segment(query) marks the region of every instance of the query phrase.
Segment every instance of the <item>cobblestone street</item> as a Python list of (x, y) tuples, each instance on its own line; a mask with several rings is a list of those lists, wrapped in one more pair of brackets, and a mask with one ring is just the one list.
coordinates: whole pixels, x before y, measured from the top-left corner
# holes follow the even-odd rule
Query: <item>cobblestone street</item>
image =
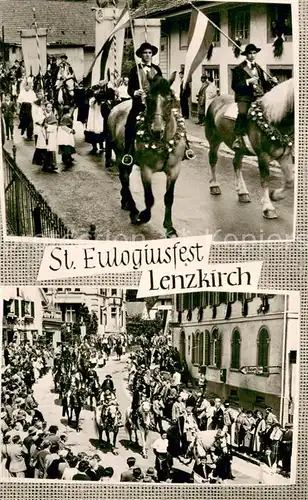
[[(153, 208), (151, 221), (143, 226), (134, 226), (130, 223), (129, 214), (120, 208), (120, 184), (116, 167), (106, 170), (101, 156), (89, 155), (90, 145), (84, 142), (82, 126), (78, 121), (75, 125), (77, 133), (75, 162), (72, 168), (66, 171), (62, 168), (60, 156), (58, 159), (59, 173), (53, 174), (41, 172), (41, 168), (31, 163), (34, 150), (34, 143), (25, 141), (15, 127), (15, 142), (17, 149), (17, 164), (55, 212), (72, 232), (74, 238), (88, 239), (88, 232), (92, 223), (96, 225), (96, 239), (130, 240), (139, 239), (155, 239), (164, 237), (163, 223), (164, 209), (163, 199), (165, 192), (166, 175), (162, 173), (153, 175), (153, 190), (156, 202)], [(245, 204), (239, 203), (236, 195), (232, 159), (232, 155), (223, 146), (217, 166), (218, 179), (222, 190), (222, 196), (211, 196), (209, 192), (208, 153), (203, 128), (188, 120), (187, 127), (192, 146), (196, 154), (196, 160), (183, 162), (179, 178), (176, 184), (173, 211), (174, 226), (180, 236), (204, 234), (213, 234), (215, 241), (286, 239), (292, 237), (293, 219), (293, 195), (275, 204), (279, 218), (275, 220), (265, 220), (262, 215), (261, 204), (262, 193), (260, 185), (258, 169), (255, 162), (249, 159), (243, 169), (244, 177), (251, 195), (251, 203)], [(131, 177), (131, 188), (139, 210), (144, 206), (142, 186), (138, 167), (134, 167)], [(280, 186), (283, 180), (277, 170), (272, 172), (273, 178), (271, 187), (275, 188)], [(12, 142), (7, 142), (5, 148), (12, 152)]]
[[(68, 445), (76, 453), (83, 451), (89, 453), (99, 453), (105, 466), (110, 466), (114, 468), (114, 481), (118, 483), (121, 473), (127, 469), (126, 460), (129, 456), (136, 456), (138, 465), (144, 470), (154, 465), (155, 459), (151, 446), (159, 434), (150, 430), (148, 442), (148, 458), (144, 459), (140, 454), (140, 450), (129, 442), (125, 429), (121, 426), (118, 436), (118, 455), (98, 446), (98, 441), (94, 426), (94, 413), (88, 409), (84, 409), (81, 414), (81, 430), (78, 434), (75, 429), (68, 427), (66, 418), (61, 417), (61, 408), (58, 397), (53, 391), (53, 382), (50, 372), (34, 386), (34, 394), (39, 406), (49, 425), (53, 424), (59, 426), (60, 433), (66, 432), (68, 436)], [(101, 383), (106, 374), (111, 374), (115, 385), (117, 398), (122, 416), (130, 404), (130, 395), (127, 389), (126, 355), (120, 361), (116, 361), (114, 356), (112, 355), (104, 368), (97, 369)], [(235, 480), (226, 482), (230, 484), (257, 484), (259, 476), (259, 467), (238, 457), (234, 457), (232, 469)], [(175, 460), (175, 468), (190, 472), (190, 470)], [(277, 475), (277, 482), (283, 484), (285, 479)]]

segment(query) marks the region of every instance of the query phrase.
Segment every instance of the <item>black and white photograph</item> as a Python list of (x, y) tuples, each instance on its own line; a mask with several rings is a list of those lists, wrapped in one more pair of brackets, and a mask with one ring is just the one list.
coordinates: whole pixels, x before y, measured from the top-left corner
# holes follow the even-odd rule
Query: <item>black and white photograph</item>
[(2, 296), (1, 477), (2, 481), (100, 481), (106, 483), (194, 484), (205, 487), (209, 485), (288, 485), (295, 481), (298, 413), (299, 357), (299, 294), (294, 292), (288, 294), (207, 292), (136, 299), (135, 289), (82, 287), (76, 288), (2, 287)]
[(0, 76), (2, 143), (1, 189), (5, 238), (14, 241), (39, 241), (43, 239), (106, 240), (143, 240), (211, 234), (215, 242), (290, 240), (294, 238), (296, 200), (297, 156), (295, 125), (298, 79), (297, 2), (269, 2), (157, 0), (0, 0), (0, 9), (2, 22)]

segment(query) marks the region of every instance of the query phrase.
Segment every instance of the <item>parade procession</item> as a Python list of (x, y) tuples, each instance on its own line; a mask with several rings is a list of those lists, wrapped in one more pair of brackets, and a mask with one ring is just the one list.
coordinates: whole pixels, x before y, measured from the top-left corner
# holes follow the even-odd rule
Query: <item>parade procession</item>
[(2, 129), (4, 199), (7, 236), (48, 237), (76, 239), (153, 239), (213, 233), (215, 241), (290, 239), (293, 233), (295, 156), (294, 140), (294, 103), (297, 85), (293, 57), (294, 43), (292, 4), (240, 2), (235, 3), (175, 0), (168, 4), (150, 0), (130, 1), (2, 0), (0, 6), (3, 21), (0, 70), (1, 120)]
[[(34, 479), (117, 482), (223, 484), (288, 484), (294, 467), (294, 450), (293, 427), (297, 417), (297, 373), (298, 323), (297, 301), (286, 296), (215, 293), (211, 292), (194, 294), (194, 307), (189, 303), (191, 296), (162, 296), (149, 301), (136, 299), (136, 290), (81, 288), (8, 288), (3, 291), (1, 422), (1, 474), (4, 479)], [(199, 319), (198, 329), (192, 336), (192, 347), (188, 347), (190, 331), (196, 330), (194, 316), (203, 309), (205, 318), (213, 303), (218, 305), (215, 319)], [(257, 335), (258, 366), (242, 366), (253, 362), (253, 335)], [(228, 313), (229, 325), (225, 325), (225, 306), (232, 303), (233, 314)], [(213, 341), (207, 347), (204, 328), (212, 331)], [(224, 370), (229, 373), (228, 377), (239, 377), (238, 388), (225, 377)], [(232, 334), (232, 356), (228, 357), (229, 329)], [(264, 338), (264, 329), (271, 333), (271, 346)], [(242, 353), (238, 338), (240, 325), (242, 336)], [(220, 368), (231, 363), (231, 371)], [(286, 329), (283, 339), (280, 333), (284, 324)], [(183, 349), (183, 334), (188, 344)], [(223, 341), (214, 335), (219, 331)]]

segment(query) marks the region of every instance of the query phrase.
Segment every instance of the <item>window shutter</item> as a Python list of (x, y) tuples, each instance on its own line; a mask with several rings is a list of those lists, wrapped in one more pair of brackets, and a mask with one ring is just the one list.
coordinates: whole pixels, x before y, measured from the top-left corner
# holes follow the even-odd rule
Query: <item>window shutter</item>
[(208, 331), (207, 330), (204, 334), (204, 363), (205, 365), (209, 365), (210, 363), (210, 335)]
[(25, 314), (25, 303), (22, 299), (21, 304), (21, 311), (20, 316), (23, 318)]
[(19, 301), (18, 299), (14, 301), (14, 304), (15, 314), (18, 318), (19, 314)]
[(31, 315), (34, 319), (35, 315), (35, 307), (34, 302), (31, 301), (31, 310), (30, 308), (31, 312)]

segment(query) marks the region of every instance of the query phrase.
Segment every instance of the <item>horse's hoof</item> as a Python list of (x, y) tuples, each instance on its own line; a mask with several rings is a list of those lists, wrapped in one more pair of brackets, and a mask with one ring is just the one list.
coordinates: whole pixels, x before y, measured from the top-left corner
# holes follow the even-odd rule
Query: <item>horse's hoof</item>
[(129, 205), (127, 201), (122, 201), (121, 204), (121, 209), (127, 211), (129, 211)]
[(221, 190), (219, 186), (210, 186), (210, 194), (213, 195), (218, 196), (216, 195), (221, 195)]
[(135, 213), (137, 214), (130, 214), (131, 223), (134, 225), (138, 225), (139, 224), (138, 219), (139, 221), (139, 212)]
[(242, 193), (240, 194), (239, 192), (238, 196), (239, 202), (242, 203), (250, 203), (251, 201), (249, 193)]
[(178, 236), (177, 231), (173, 228), (169, 229), (166, 229), (166, 238), (178, 237), (176, 236)]
[(278, 218), (278, 217), (277, 213), (275, 209), (267, 209), (263, 211), (263, 217), (267, 219), (274, 219)]
[(139, 215), (136, 220), (136, 224), (138, 225), (149, 222), (151, 218), (151, 214), (146, 211), (141, 211)]

